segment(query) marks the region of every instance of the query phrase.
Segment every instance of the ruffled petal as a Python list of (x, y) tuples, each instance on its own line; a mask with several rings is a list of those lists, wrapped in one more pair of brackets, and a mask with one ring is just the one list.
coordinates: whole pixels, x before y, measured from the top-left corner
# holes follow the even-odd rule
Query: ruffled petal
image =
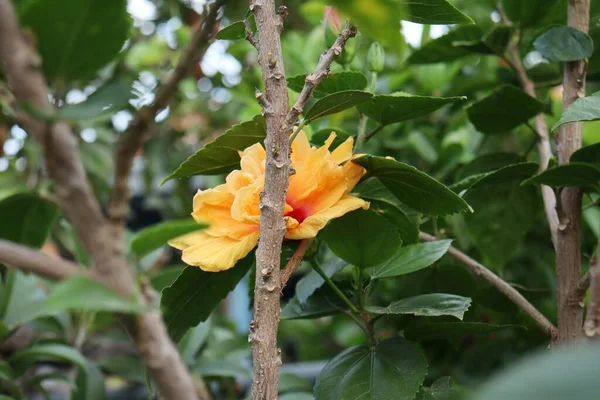
[(352, 137), (350, 137), (344, 141), (344, 142), (331, 152), (331, 157), (338, 165), (350, 159), (351, 159), (354, 141)]
[(241, 188), (236, 194), (230, 210), (230, 214), (233, 219), (240, 222), (251, 223), (259, 223), (260, 219), (260, 211), (259, 207), (260, 197), (260, 193), (263, 189), (264, 186), (262, 177), (251, 185)]
[(346, 195), (333, 206), (308, 217), (300, 224), (295, 228), (288, 230), (285, 236), (288, 239), (298, 240), (312, 238), (316, 236), (320, 230), (324, 228), (327, 223), (332, 219), (337, 218), (351, 211), (361, 208), (368, 209), (369, 203), (357, 197)]
[(300, 131), (294, 140), (291, 145), (291, 151), (292, 149), (291, 156), (292, 162), (305, 160), (308, 157), (312, 150), (311, 146), (306, 135), (304, 131)]
[(201, 231), (195, 232), (193, 238), (180, 239), (179, 244), (184, 243), (188, 243), (192, 240), (196, 243), (183, 249), (182, 259), (186, 264), (199, 267), (203, 270), (209, 272), (217, 272), (227, 270), (235, 266), (236, 262), (247, 255), (257, 244), (259, 236), (259, 232), (257, 231), (239, 240), (232, 239), (228, 237), (213, 237)]
[[(346, 177), (347, 183), (347, 187), (346, 194), (350, 192), (356, 185), (361, 178), (365, 175), (366, 171), (363, 167), (355, 163), (350, 160), (344, 164), (343, 168), (344, 174)], [(352, 159), (356, 158), (355, 155)]]

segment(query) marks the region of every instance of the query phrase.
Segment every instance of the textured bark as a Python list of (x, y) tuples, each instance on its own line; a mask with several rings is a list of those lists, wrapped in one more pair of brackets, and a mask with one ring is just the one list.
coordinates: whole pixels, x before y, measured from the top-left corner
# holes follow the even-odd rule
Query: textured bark
[[(577, 290), (577, 286), (581, 278), (581, 206), (582, 194), (581, 189), (568, 187), (561, 190), (557, 199), (557, 209), (559, 224), (556, 241), (556, 264), (558, 311), (558, 341), (575, 340), (582, 336), (583, 308), (581, 304), (569, 301), (571, 293)], [(565, 63), (563, 79), (563, 111), (577, 99), (585, 96), (586, 60)], [(580, 148), (582, 144), (582, 122), (566, 124), (561, 128), (557, 138), (559, 164), (568, 163), (573, 152)], [(568, 25), (574, 28), (587, 33), (589, 26), (590, 0), (568, 0)]]
[(265, 142), (266, 160), (265, 182), (260, 202), (260, 237), (256, 257), (256, 274), (254, 312), (254, 319), (251, 324), (249, 338), (253, 348), (254, 376), (252, 390), (253, 400), (276, 400), (278, 391), (278, 373), (281, 362), (280, 352), (277, 346), (277, 333), (280, 311), (280, 257), (282, 243), (286, 228), (284, 217), (284, 209), (289, 180), (290, 163), (289, 152), (289, 137), (292, 129), (285, 124), (288, 107), (287, 85), (285, 75), (281, 48), (280, 35), (286, 10), (284, 6), (276, 13), (274, 0), (252, 0), (249, 5), (254, 14), (258, 30), (257, 46), (259, 62), (264, 83), (263, 110), (266, 119), (267, 133)]
[(588, 281), (590, 285), (590, 298), (587, 310), (586, 320), (584, 326), (584, 331), (587, 337), (598, 339), (600, 336), (600, 241), (599, 239), (597, 246), (595, 259), (590, 266)]

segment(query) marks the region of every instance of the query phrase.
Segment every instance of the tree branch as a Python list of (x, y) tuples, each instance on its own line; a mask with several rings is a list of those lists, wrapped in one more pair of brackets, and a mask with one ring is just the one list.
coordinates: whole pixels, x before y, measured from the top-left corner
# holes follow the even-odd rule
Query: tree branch
[(579, 281), (576, 286), (574, 290), (569, 297), (571, 303), (579, 303), (583, 301), (586, 293), (590, 285), (590, 272), (589, 269)]
[(200, 28), (196, 31), (187, 47), (183, 50), (177, 65), (165, 82), (158, 88), (153, 102), (139, 110), (136, 118), (123, 135), (115, 156), (114, 184), (111, 191), (108, 212), (113, 224), (117, 229), (115, 233), (119, 235), (127, 217), (129, 194), (129, 175), (135, 155), (149, 135), (149, 130), (155, 119), (157, 113), (168, 105), (174, 95), (181, 80), (187, 76), (189, 72), (203, 57), (210, 41), (214, 34), (214, 27), (220, 8), (227, 0), (216, 0), (212, 5), (208, 6), (204, 14), (203, 22)]
[[(122, 241), (112, 235), (110, 225), (103, 215), (88, 181), (78, 153), (76, 137), (65, 122), (51, 123), (37, 120), (23, 110), (17, 109), (17, 119), (42, 146), (49, 175), (56, 183), (56, 197), (93, 262), (93, 272), (97, 278), (128, 299), (137, 286), (126, 260)], [(0, 0), (0, 58), (4, 63), (6, 76), (16, 98), (21, 104), (28, 104), (39, 112), (50, 115), (54, 113), (54, 107), (48, 100), (48, 87), (40, 69), (41, 59), (32, 45), (33, 40), (27, 41), (19, 28), (14, 10), (9, 0)], [(168, 335), (162, 319), (154, 312), (137, 315), (138, 333), (136, 343), (161, 394), (168, 399), (196, 400), (193, 381)]]
[[(448, 251), (451, 256), (471, 270), (476, 276), (487, 281), (497, 289), (524, 312), (553, 340), (557, 334), (557, 328), (542, 314), (523, 296), (515, 289), (491, 271), (481, 264), (455, 248), (451, 246)], [(436, 237), (420, 231), (420, 239), (424, 241), (435, 241), (439, 239)]]
[(595, 260), (590, 267), (589, 272), (590, 298), (587, 310), (586, 319), (584, 325), (584, 333), (589, 337), (598, 338), (600, 335), (600, 239), (597, 244)]
[[(573, 340), (582, 337), (583, 311), (581, 304), (569, 302), (569, 295), (576, 287), (581, 276), (581, 217), (582, 189), (574, 187), (564, 187), (557, 196), (557, 209), (559, 221), (559, 226), (556, 243), (556, 268), (558, 300), (558, 319), (559, 341)], [(575, 100), (585, 96), (585, 85), (587, 65), (586, 60), (565, 63), (563, 75), (563, 111), (567, 109)], [(582, 146), (582, 122), (564, 124), (557, 135), (558, 163), (562, 165), (568, 163), (572, 154)], [(568, 0), (568, 26), (587, 33), (589, 28), (590, 0)]]
[(295, 252), (291, 258), (286, 265), (284, 269), (280, 271), (280, 283), (281, 291), (285, 287), (288, 281), (294, 272), (301, 263), (304, 256), (306, 252), (309, 248), (313, 240), (314, 239), (305, 239), (301, 240)]
[(277, 334), (280, 310), (280, 258), (282, 242), (286, 229), (286, 223), (284, 219), (284, 207), (289, 181), (290, 160), (289, 155), (289, 137), (292, 130), (284, 124), (288, 106), (287, 86), (285, 76), (280, 38), (283, 20), (275, 11), (275, 0), (250, 0), (250, 8), (254, 14), (257, 25), (258, 41), (258, 59), (264, 84), (263, 111), (266, 120), (267, 134), (265, 142), (266, 154), (265, 182), (260, 201), (260, 237), (256, 257), (256, 271), (254, 313), (254, 319), (251, 324), (249, 338), (253, 348), (254, 377), (251, 396), (255, 400), (275, 400), (278, 395), (278, 374), (281, 361), (277, 345)]
[(288, 113), (286, 123), (290, 129), (294, 126), (299, 116), (303, 111), (304, 107), (313, 95), (315, 88), (328, 76), (331, 65), (336, 58), (341, 54), (346, 43), (351, 38), (356, 36), (357, 30), (353, 24), (347, 23), (342, 31), (330, 49), (321, 55), (317, 66), (314, 72), (306, 76), (304, 86), (292, 108)]

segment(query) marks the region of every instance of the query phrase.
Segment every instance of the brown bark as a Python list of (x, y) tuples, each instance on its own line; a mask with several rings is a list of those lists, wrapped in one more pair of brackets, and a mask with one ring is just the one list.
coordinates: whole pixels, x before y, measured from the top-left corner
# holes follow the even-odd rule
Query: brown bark
[(585, 276), (589, 276), (590, 292), (590, 298), (587, 310), (586, 319), (584, 325), (584, 332), (588, 337), (597, 339), (600, 338), (600, 239), (597, 245), (595, 260), (591, 262), (589, 273)]
[[(558, 193), (557, 202), (557, 212), (559, 220), (559, 225), (556, 240), (556, 264), (558, 311), (558, 341), (576, 340), (582, 336), (583, 308), (580, 303), (574, 303), (569, 301), (571, 293), (575, 291), (581, 277), (581, 206), (582, 194), (581, 189), (573, 187), (565, 187)], [(585, 96), (586, 60), (565, 63), (563, 79), (563, 111), (577, 99)], [(580, 148), (582, 144), (582, 122), (564, 124), (557, 137), (559, 165), (568, 163), (573, 152)], [(583, 32), (587, 33), (589, 26), (590, 0), (568, 0), (568, 25)]]

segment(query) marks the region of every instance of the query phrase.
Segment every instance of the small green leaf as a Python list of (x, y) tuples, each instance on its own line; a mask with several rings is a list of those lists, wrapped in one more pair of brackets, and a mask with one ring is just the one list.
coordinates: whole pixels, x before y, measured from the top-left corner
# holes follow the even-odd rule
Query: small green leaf
[(439, 24), (445, 25), (448, 24), (474, 24), (474, 21), (456, 8), (446, 0), (401, 0), (399, 4), (404, 4), (406, 9), (402, 19), (415, 23), (432, 25)]
[(595, 164), (597, 165), (600, 164), (600, 142), (583, 147), (572, 154), (570, 160), (572, 162)]
[(206, 272), (195, 266), (188, 266), (171, 286), (163, 290), (161, 298), (161, 307), (169, 333), (174, 342), (178, 342), (188, 329), (197, 325), (201, 322), (205, 321), (222, 300), (238, 283), (246, 274), (253, 265), (255, 258), (254, 252), (251, 252), (231, 269), (219, 272)]
[[(367, 86), (368, 82), (366, 77), (362, 72), (356, 71), (343, 71), (335, 73), (331, 73), (314, 89), (314, 98), (320, 98), (327, 95), (342, 91), (355, 90), (362, 90)], [(288, 87), (296, 92), (300, 93), (304, 86), (306, 75), (302, 74), (303, 75), (297, 75), (288, 79)]]
[(155, 250), (163, 246), (170, 240), (198, 230), (206, 229), (209, 225), (197, 223), (194, 219), (190, 219), (177, 221), (169, 221), (157, 224), (144, 229), (138, 232), (132, 237), (129, 245), (130, 251), (138, 257), (142, 257)]
[(131, 84), (133, 83), (128, 79), (122, 78), (117, 78), (101, 87), (89, 96), (84, 102), (70, 105), (68, 104), (61, 107), (56, 111), (56, 118), (70, 120), (87, 120), (114, 113), (128, 104), (128, 100), (132, 98)]
[(396, 301), (386, 307), (372, 306), (367, 306), (366, 309), (369, 313), (388, 315), (389, 314), (410, 314), (418, 316), (452, 316), (462, 320), (465, 313), (471, 305), (471, 300), (470, 298), (449, 294), (435, 293), (416, 296)]
[(524, 181), (523, 184), (540, 184), (555, 187), (583, 187), (595, 185), (600, 183), (600, 167), (592, 164), (573, 162), (552, 167), (533, 177)]
[(589, 96), (577, 99), (566, 109), (560, 119), (552, 128), (553, 132), (559, 127), (567, 123), (582, 121), (595, 121), (600, 119), (600, 91), (598, 91)]
[(370, 211), (358, 210), (347, 214), (330, 222), (323, 233), (323, 237), (334, 254), (351, 264), (361, 268), (368, 268), (383, 262), (392, 256), (401, 245), (402, 241), (393, 225), (383, 217)]
[(364, 156), (352, 161), (367, 169), (368, 177), (377, 177), (398, 200), (415, 210), (429, 215), (444, 215), (456, 213), (468, 210), (469, 206), (465, 201), (445, 186), (428, 175), (411, 166), (389, 158), (370, 156)]
[(367, 394), (369, 399), (386, 400), (412, 400), (422, 384), (427, 372), (427, 362), (419, 346), (399, 337), (394, 337), (380, 343), (373, 347), (355, 346), (347, 349), (329, 361), (318, 375), (314, 389), (315, 400), (361, 399)]
[(528, 357), (500, 373), (482, 385), (472, 398), (476, 400), (504, 400), (508, 399), (517, 400), (542, 399), (552, 400), (587, 399), (596, 398), (598, 393), (598, 376), (600, 376), (600, 347), (594, 342), (584, 342), (574, 346), (562, 346), (550, 352), (542, 350), (533, 356)]
[(44, 344), (34, 344), (34, 345), (18, 351), (11, 356), (10, 361), (38, 361), (41, 359), (46, 359), (61, 360), (69, 362), (84, 370), (87, 368), (87, 361), (83, 355), (74, 348), (66, 345), (55, 343), (48, 343)]
[(477, 322), (433, 322), (430, 320), (420, 320), (408, 325), (404, 332), (405, 337), (410, 340), (426, 341), (444, 339), (448, 339), (452, 340), (459, 339), (467, 335), (478, 335), (485, 334), (496, 331), (509, 328), (525, 328), (519, 325), (496, 325)]
[(397, 93), (392, 95), (380, 95), (374, 96), (371, 100), (366, 102), (359, 106), (359, 110), (370, 118), (378, 122), (383, 125), (387, 125), (421, 117), (429, 114), (448, 104), (458, 101), (464, 101), (467, 97), (453, 97), (447, 98), (409, 95), (405, 93)]
[(485, 190), (488, 188), (492, 188), (507, 184), (515, 184), (529, 178), (535, 174), (539, 167), (538, 164), (530, 162), (523, 162), (518, 164), (508, 165), (500, 168), (492, 172), (487, 174), (484, 178), (480, 179), (472, 186), (470, 190), (478, 190), (480, 189)]
[(2, 322), (11, 329), (23, 324), (31, 321), (43, 315), (46, 296), (40, 285), (38, 278), (32, 274), (26, 275), (22, 272), (14, 269), (9, 269), (7, 273), (7, 284), (0, 293), (3, 298), (5, 311), (2, 317)]
[(526, 161), (523, 157), (515, 153), (503, 152), (499, 152), (497, 153), (489, 153), (476, 158), (468, 164), (461, 168), (457, 175), (458, 179), (466, 178), (473, 175), (492, 172), (503, 167), (513, 164), (517, 164)]
[(440, 378), (433, 382), (429, 388), (425, 387), (422, 388), (422, 398), (419, 400), (458, 400), (462, 398), (459, 392), (454, 388), (450, 388), (450, 377), (446, 376)]
[(555, 27), (546, 31), (535, 40), (534, 45), (535, 49), (544, 57), (550, 61), (565, 62), (581, 60), (591, 57), (594, 50), (594, 44), (589, 35), (576, 29), (571, 27), (564, 26), (562, 27)]
[(556, 23), (562, 23), (566, 22), (566, 8), (563, 0), (501, 0), (504, 11), (510, 20), (521, 27), (540, 27)]
[(82, 276), (73, 276), (57, 284), (51, 291), (47, 299), (44, 309), (45, 313), (49, 313), (70, 310), (105, 311), (127, 313), (138, 313), (144, 311), (144, 307), (134, 301), (128, 301), (122, 298), (115, 292), (95, 280)]
[(468, 43), (472, 44), (480, 43), (484, 34), (480, 28), (474, 25), (468, 25), (456, 28), (445, 35), (430, 41), (420, 48), (415, 50), (408, 59), (409, 64), (427, 64), (451, 61), (459, 58), (473, 54), (473, 49), (463, 44)]
[(253, 144), (261, 142), (266, 138), (266, 125), (263, 116), (256, 116), (252, 121), (248, 121), (234, 126), (220, 136), (214, 141), (208, 144), (203, 148), (199, 150), (180, 165), (177, 170), (172, 173), (162, 181), (161, 185), (172, 179), (179, 178), (186, 178), (195, 175), (217, 175), (227, 173), (239, 167), (240, 159), (238, 151), (242, 151)]
[(488, 96), (476, 102), (467, 109), (468, 118), (478, 130), (484, 133), (493, 134), (506, 132), (526, 122), (531, 118), (544, 111), (544, 104), (535, 99), (516, 87), (508, 85), (504, 85)]
[(246, 34), (245, 29), (245, 24), (243, 20), (241, 21), (237, 21), (227, 26), (219, 31), (216, 36), (216, 39), (223, 40), (235, 40), (244, 39)]
[(311, 122), (328, 115), (334, 114), (353, 107), (371, 99), (373, 96), (372, 94), (364, 91), (354, 90), (347, 90), (349, 91), (344, 91), (333, 93), (322, 98), (315, 103), (305, 114), (306, 121)]
[(103, 373), (97, 365), (91, 361), (87, 361), (86, 367), (79, 370), (71, 397), (72, 400), (106, 400), (106, 390)]
[(47, 77), (52, 81), (72, 81), (78, 79), (91, 77), (95, 72), (117, 56), (129, 35), (132, 20), (126, 10), (127, 0), (116, 0), (108, 2), (101, 0), (45, 0), (21, 2), (18, 10), (20, 22), (33, 31), (42, 60), (42, 66)]
[(440, 259), (448, 250), (453, 240), (440, 240), (438, 241), (421, 243), (402, 247), (398, 251), (394, 256), (385, 262), (372, 268), (367, 269), (366, 272), (372, 279), (386, 278), (408, 274), (428, 267)]
[(0, 200), (0, 239), (7, 240), (28, 246), (38, 248), (43, 245), (59, 213), (59, 209), (56, 204), (33, 193), (29, 192), (21, 192)]

